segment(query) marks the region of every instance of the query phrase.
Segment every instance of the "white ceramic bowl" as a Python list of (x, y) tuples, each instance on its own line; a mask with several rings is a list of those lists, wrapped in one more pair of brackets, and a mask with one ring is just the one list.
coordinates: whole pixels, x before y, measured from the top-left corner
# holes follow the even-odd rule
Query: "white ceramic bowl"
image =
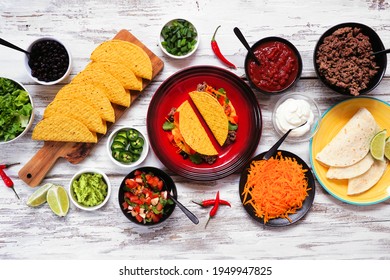
[[(69, 185), (69, 193), (70, 199), (74, 205), (80, 209), (88, 211), (93, 211), (98, 209), (102, 207), (106, 204), (110, 197), (112, 189), (109, 179), (106, 174), (96, 169), (90, 168), (88, 169), (84, 169), (76, 173), (72, 178)], [(74, 181), (78, 179), (81, 175), (86, 173), (101, 174), (104, 180), (107, 185), (107, 194), (105, 198), (102, 203), (98, 204), (99, 205), (89, 207), (84, 205), (80, 204), (75, 197), (72, 186)]]
[[(142, 163), (145, 159), (148, 153), (149, 149), (149, 142), (146, 136), (139, 130), (133, 127), (120, 127), (111, 132), (111, 133), (108, 139), (107, 144), (107, 152), (112, 162), (118, 166), (124, 168), (131, 168), (136, 166)], [(121, 162), (115, 159), (113, 155), (112, 149), (111, 147), (113, 143), (115, 138), (121, 130), (122, 131), (127, 131), (131, 129), (135, 130), (139, 133), (139, 137), (143, 138), (144, 143), (142, 151), (138, 159), (132, 162), (126, 163)], [(129, 150), (130, 146), (129, 147), (130, 143), (126, 144), (127, 149), (125, 150)], [(128, 141), (130, 141), (129, 138)]]
[[(173, 19), (164, 24), (161, 30), (160, 31), (158, 38), (159, 45), (164, 54), (165, 54), (170, 57), (176, 59), (183, 59), (188, 57), (192, 55), (197, 49), (199, 45), (200, 37), (198, 31), (194, 25), (189, 21), (185, 19), (179, 18), (175, 18), (177, 19)], [(195, 38), (196, 40), (196, 42), (194, 48), (188, 53), (187, 54), (178, 56), (179, 55), (174, 55), (168, 52), (162, 44), (162, 43), (164, 40), (164, 39), (161, 33), (164, 27), (167, 26), (171, 26), (173, 21), (185, 21), (189, 22), (192, 27), (193, 27), (197, 34)]]
[(26, 54), (25, 59), (25, 67), (30, 78), (36, 82), (43, 85), (53, 85), (58, 83), (62, 81), (69, 76), (70, 73), (72, 68), (72, 57), (70, 52), (66, 45), (59, 40), (55, 38), (51, 37), (44, 37), (37, 39), (32, 42), (26, 50), (30, 52), (33, 46), (37, 43), (42, 41), (49, 40), (55, 41), (61, 44), (65, 49), (67, 53), (69, 61), (68, 67), (64, 75), (60, 78), (56, 80), (46, 82), (41, 80), (39, 80), (31, 74), (31, 69), (28, 62), (29, 62), (29, 58)]
[[(279, 136), (283, 136), (287, 131), (282, 130), (282, 129), (278, 123), (277, 118), (277, 110), (285, 101), (289, 99), (302, 100), (307, 102), (313, 115), (312, 116), (312, 120), (309, 126), (305, 128), (308, 130), (301, 135), (297, 134), (301, 128), (291, 131), (289, 135), (285, 141), (290, 142), (298, 142), (307, 141), (314, 136), (318, 129), (321, 118), (321, 112), (316, 102), (311, 98), (303, 94), (295, 93), (287, 94), (282, 96), (276, 103), (273, 110), (272, 116), (272, 120), (275, 131), (277, 132)], [(286, 110), (283, 110), (282, 114), (286, 114)], [(293, 128), (292, 124), (289, 128)], [(292, 119), (287, 117), (290, 121)]]
[(30, 118), (28, 123), (23, 132), (13, 139), (8, 141), (0, 141), (0, 144), (12, 143), (12, 142), (16, 141), (29, 131), (33, 123), (34, 119), (34, 107), (33, 100), (31, 95), (24, 86), (20, 83), (14, 80), (7, 77), (2, 77), (0, 78), (5, 78), (10, 80), (19, 85), (19, 87), (28, 93), (31, 105), (32, 105), (32, 110)]

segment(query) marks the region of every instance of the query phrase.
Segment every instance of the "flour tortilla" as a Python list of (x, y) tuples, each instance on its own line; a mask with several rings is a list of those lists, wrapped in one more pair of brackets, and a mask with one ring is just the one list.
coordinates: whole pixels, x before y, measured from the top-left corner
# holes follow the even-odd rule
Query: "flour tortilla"
[(361, 160), (355, 164), (345, 167), (337, 167), (331, 166), (328, 170), (326, 176), (329, 179), (348, 179), (356, 177), (366, 172), (370, 169), (374, 162), (374, 158), (372, 157), (370, 152), (368, 152), (366, 156)]
[(189, 93), (192, 100), (213, 134), (220, 146), (224, 144), (228, 136), (229, 122), (223, 108), (215, 97), (206, 92), (194, 91)]
[(376, 184), (380, 179), (383, 175), (386, 169), (387, 165), (387, 161), (375, 160), (374, 164), (372, 166), (368, 171), (361, 175), (354, 178), (348, 180), (348, 187), (347, 194), (350, 195), (354, 195), (362, 193), (368, 190)]
[(322, 163), (328, 166), (344, 167), (353, 165), (363, 159), (369, 151), (370, 142), (372, 138), (380, 129), (371, 113), (365, 108), (360, 108), (357, 112), (325, 147), (316, 155), (316, 159)]
[(179, 121), (180, 131), (182, 136), (184, 140), (192, 149), (200, 154), (210, 156), (218, 154), (201, 123), (198, 118), (196, 114), (188, 101), (184, 101), (178, 109), (179, 113)]

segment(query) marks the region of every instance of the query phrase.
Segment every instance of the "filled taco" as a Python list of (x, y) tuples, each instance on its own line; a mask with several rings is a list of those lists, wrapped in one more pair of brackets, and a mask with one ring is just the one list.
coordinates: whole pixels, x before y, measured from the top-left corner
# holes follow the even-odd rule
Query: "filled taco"
[[(184, 101), (178, 108), (172, 108), (166, 118), (163, 128), (168, 134), (168, 139), (174, 146), (178, 148), (178, 152), (182, 155), (184, 159), (189, 158), (193, 163), (198, 164), (205, 162), (212, 164), (218, 159), (218, 152), (198, 117), (194, 109), (198, 111), (204, 120), (208, 128), (220, 146), (224, 146), (232, 144), (236, 138), (236, 133), (238, 126), (238, 118), (235, 110), (223, 89), (216, 90), (204, 83), (197, 86), (197, 91), (189, 92), (189, 99)], [(194, 104), (191, 106), (190, 99)]]

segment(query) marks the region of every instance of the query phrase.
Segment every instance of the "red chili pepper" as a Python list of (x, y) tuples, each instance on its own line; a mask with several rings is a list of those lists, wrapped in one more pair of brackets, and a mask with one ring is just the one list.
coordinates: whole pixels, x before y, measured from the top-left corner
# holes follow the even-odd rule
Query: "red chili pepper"
[(5, 173), (3, 169), (5, 169), (11, 167), (11, 166), (19, 164), (20, 163), (13, 163), (11, 164), (1, 164), (0, 167), (0, 176), (2, 179), (6, 186), (12, 189), (16, 195), (18, 199), (20, 199), (16, 191), (15, 191), (13, 182), (9, 176)]
[(208, 222), (209, 224), (210, 219), (215, 216), (218, 210), (220, 202), (219, 193), (219, 192), (218, 190), (216, 197), (214, 205), (212, 209), (210, 210), (209, 217), (205, 226), (206, 229)]
[(229, 67), (232, 68), (236, 69), (236, 66), (225, 58), (221, 52), (218, 45), (217, 41), (215, 39), (216, 34), (218, 29), (219, 29), (221, 25), (219, 25), (216, 29), (211, 40), (211, 46), (213, 51), (218, 58)]
[[(213, 206), (214, 205), (216, 200), (214, 199), (208, 199), (210, 200), (205, 200), (201, 202), (191, 201), (194, 203), (203, 207)], [(230, 207), (231, 207), (231, 205), (228, 201), (220, 199), (219, 202), (220, 205), (226, 205)]]
[(12, 189), (16, 195), (18, 199), (20, 199), (14, 188), (14, 186), (13, 182), (9, 176), (7, 176), (7, 175), (4, 171), (4, 170), (0, 168), (0, 175), (4, 182), (6, 186)]

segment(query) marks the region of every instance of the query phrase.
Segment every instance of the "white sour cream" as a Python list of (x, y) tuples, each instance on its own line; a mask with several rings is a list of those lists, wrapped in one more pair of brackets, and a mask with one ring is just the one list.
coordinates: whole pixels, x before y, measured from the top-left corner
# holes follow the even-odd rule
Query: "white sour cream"
[(300, 99), (289, 98), (281, 104), (279, 106), (276, 110), (275, 117), (275, 121), (278, 128), (285, 134), (289, 129), (294, 128), (302, 124), (306, 121), (308, 122), (301, 127), (295, 129), (291, 131), (289, 135), (294, 137), (298, 137), (304, 135), (309, 131), (314, 120), (314, 116), (313, 112), (310, 107), (310, 104), (306, 100)]

